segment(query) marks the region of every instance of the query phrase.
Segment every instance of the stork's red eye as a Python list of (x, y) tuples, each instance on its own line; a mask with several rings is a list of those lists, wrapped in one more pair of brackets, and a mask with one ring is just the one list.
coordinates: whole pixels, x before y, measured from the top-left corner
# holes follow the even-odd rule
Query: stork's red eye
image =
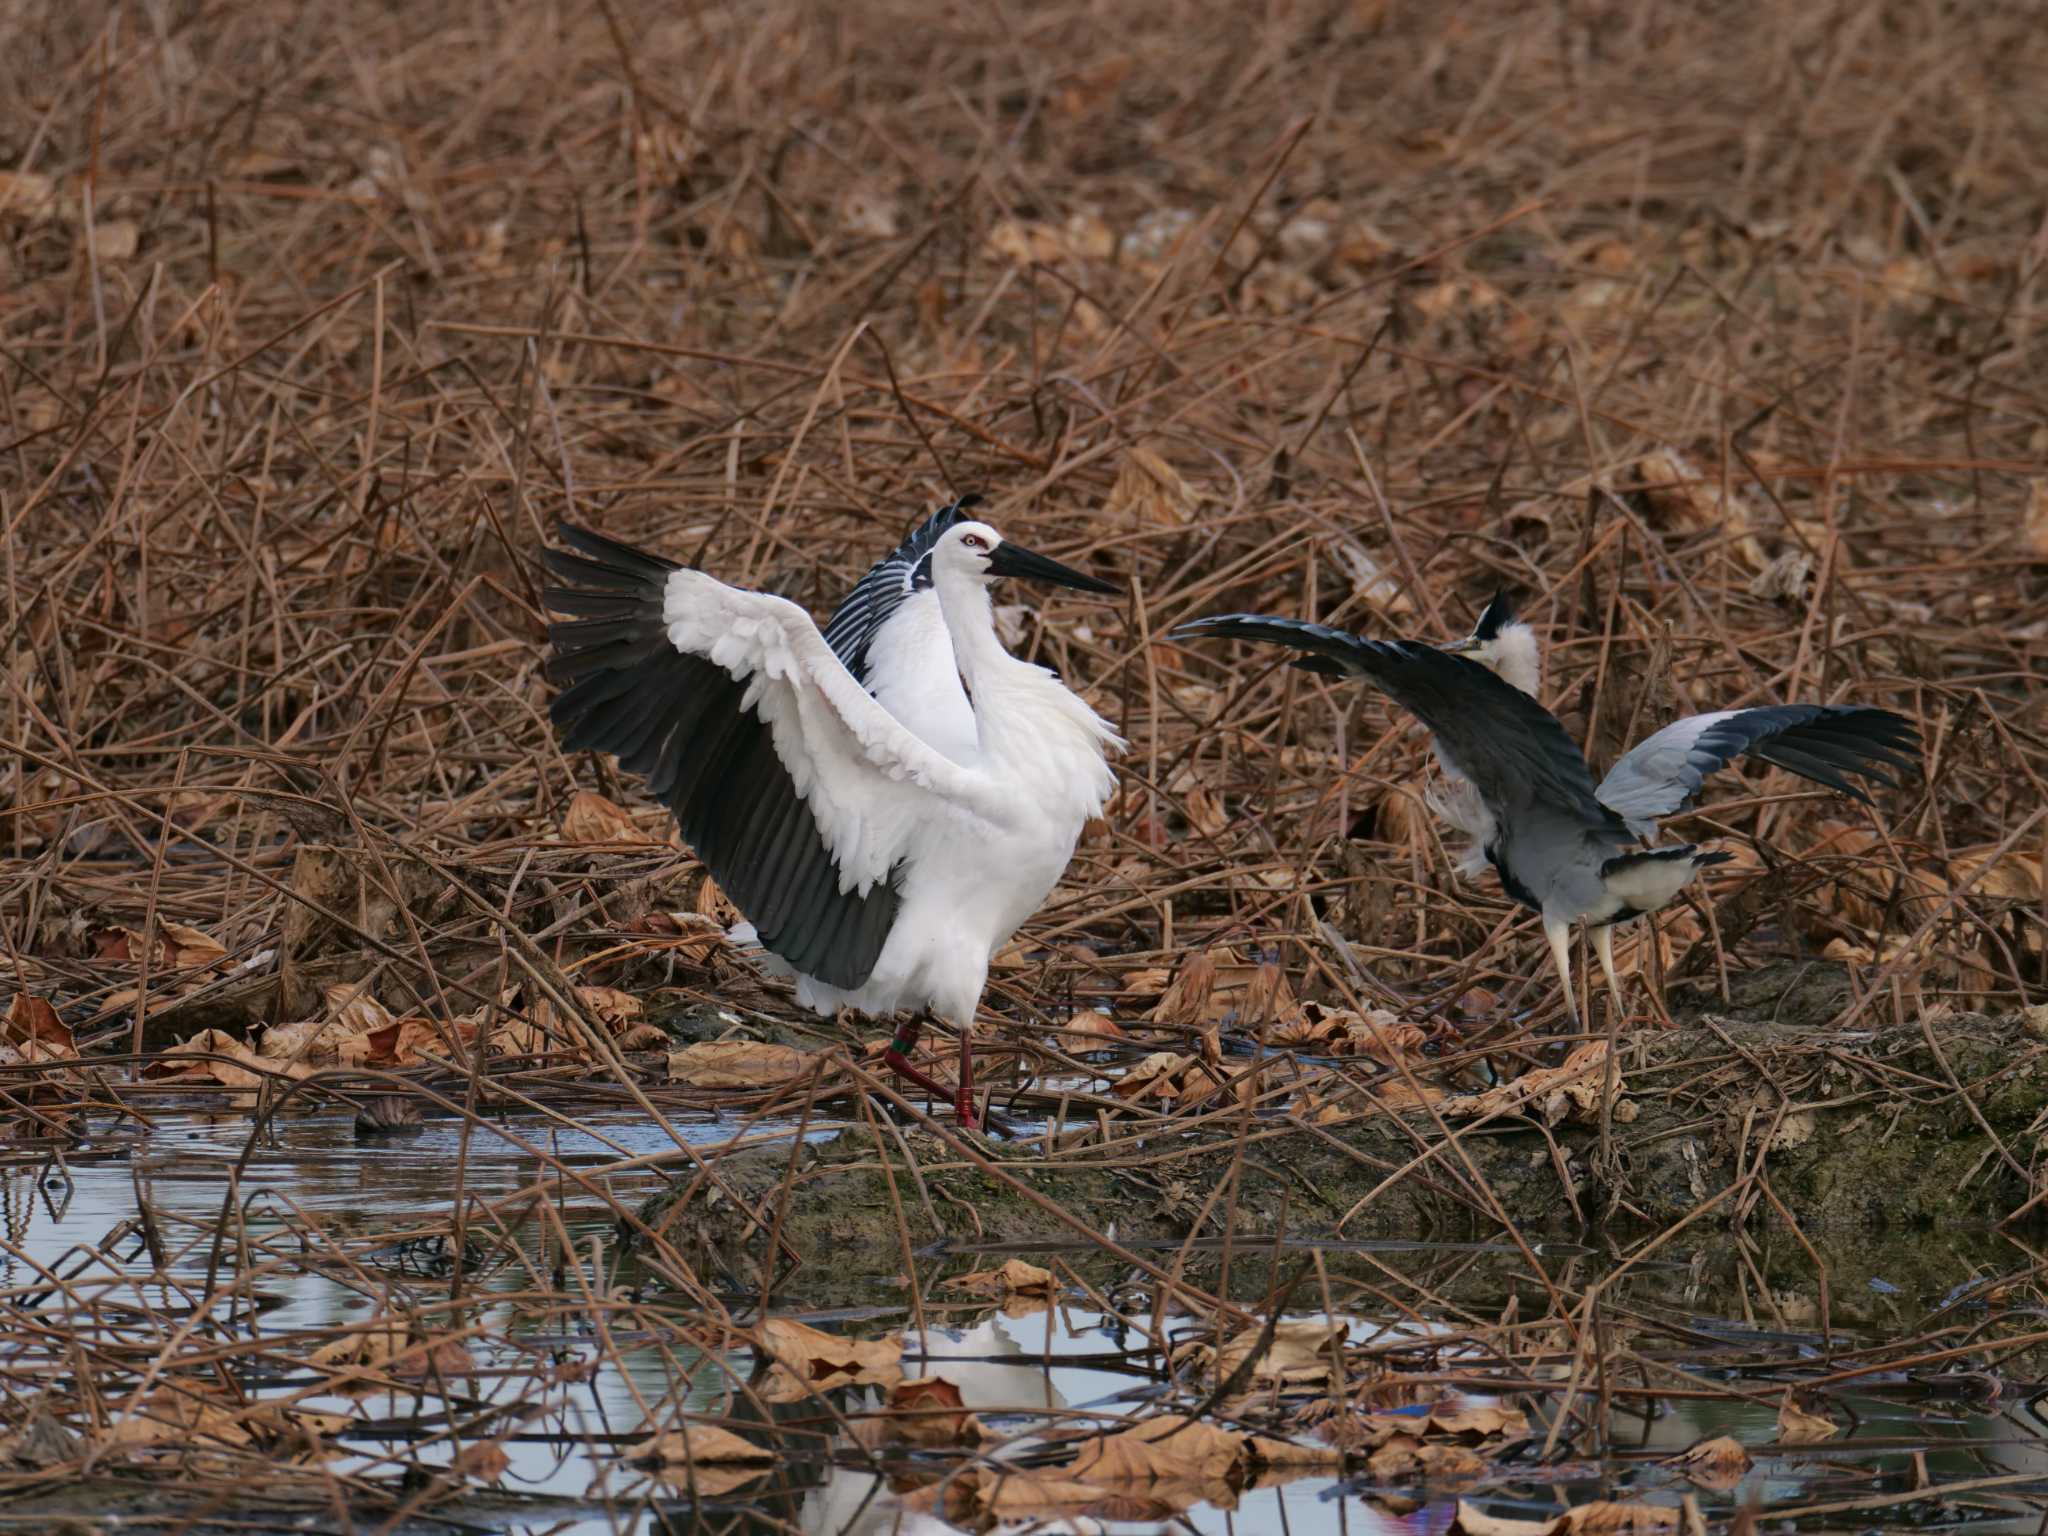
[(965, 548), (972, 550), (983, 550), (988, 547), (986, 541), (976, 534), (964, 534), (961, 542)]

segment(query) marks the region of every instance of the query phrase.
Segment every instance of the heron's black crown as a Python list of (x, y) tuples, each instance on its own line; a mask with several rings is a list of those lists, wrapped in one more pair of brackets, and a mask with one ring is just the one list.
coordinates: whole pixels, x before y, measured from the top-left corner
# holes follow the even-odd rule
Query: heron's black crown
[(1499, 589), (1495, 594), (1481, 614), (1473, 633), (1473, 639), (1483, 642), (1489, 642), (1497, 639), (1504, 628), (1514, 622), (1516, 615), (1513, 605), (1504, 589)]

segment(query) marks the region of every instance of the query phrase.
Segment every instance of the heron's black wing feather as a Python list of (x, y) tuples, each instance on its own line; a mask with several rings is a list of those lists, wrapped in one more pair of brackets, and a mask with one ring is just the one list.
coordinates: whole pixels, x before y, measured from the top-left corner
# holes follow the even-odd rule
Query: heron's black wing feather
[(981, 497), (969, 494), (939, 509), (911, 532), (898, 547), (868, 570), (835, 611), (823, 629), (824, 639), (858, 681), (870, 688), (869, 649), (879, 630), (915, 590), (918, 568), (947, 531), (968, 517), (968, 510), (980, 503)]
[(1693, 805), (1707, 777), (1746, 753), (1860, 800), (1868, 799), (1849, 774), (1894, 786), (1893, 772), (1912, 768), (1917, 760), (1919, 736), (1911, 722), (1892, 711), (1872, 707), (1792, 704), (1692, 715), (1670, 723), (1641, 742), (1618, 760), (1598, 788), (1600, 798), (1642, 832), (1656, 819)]
[(1541, 902), (1547, 878), (1589, 858), (1603, 859), (1628, 840), (1623, 823), (1598, 799), (1584, 758), (1558, 721), (1542, 705), (1479, 664), (1418, 642), (1370, 640), (1325, 626), (1265, 616), (1231, 615), (1194, 621), (1173, 631), (1174, 638), (1229, 637), (1287, 645), (1323, 665), (1367, 680), (1419, 718), (1433, 733), (1444, 762), (1471, 781), (1499, 827), (1500, 846), (1488, 852)]
[(561, 537), (581, 553), (546, 552), (547, 567), (572, 587), (547, 589), (545, 599), (554, 611), (586, 616), (551, 624), (549, 676), (563, 687), (549, 707), (566, 749), (612, 751), (674, 812), (683, 835), (739, 910), (755, 925), (762, 944), (803, 973), (845, 990), (867, 981), (895, 919), (900, 900), (893, 876), (861, 894), (839, 889), (839, 872), (806, 804), (773, 748), (768, 727), (742, 704), (747, 687), (707, 659), (678, 652), (668, 638), (663, 612), (665, 585), (676, 564), (566, 524)]

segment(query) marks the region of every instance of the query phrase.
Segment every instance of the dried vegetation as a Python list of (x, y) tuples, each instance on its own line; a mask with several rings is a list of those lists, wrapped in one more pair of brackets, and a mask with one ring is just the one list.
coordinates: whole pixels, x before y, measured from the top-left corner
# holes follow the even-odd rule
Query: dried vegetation
[[(2040, 365), (2044, 35), (2025, 10), (1888, 0), (1745, 19), (1718, 7), (1316, 6), (677, 8), (603, 0), (590, 7), (58, 7), (0, 17), (0, 1079), (19, 1169), (53, 1169), (190, 1105), (251, 1113), (251, 1147), (308, 1111), (346, 1113), (373, 1140), (432, 1116), (736, 1116), (734, 1141), (654, 1159), (692, 1199), (774, 1157), (747, 1303), (627, 1201), (558, 1162), (516, 1202), (464, 1200), (365, 1232), (300, 1212), (167, 1235), (150, 1214), (7, 1292), (10, 1488), (165, 1466), (217, 1491), (256, 1468), (311, 1509), (367, 1500), (404, 1517), (502, 1471), (501, 1437), (562, 1405), (625, 1328), (694, 1350), (627, 1455), (676, 1498), (754, 1476), (759, 1424), (920, 1486), (929, 1513), (972, 1525), (1192, 1486), (1202, 1500), (1333, 1458), (1377, 1487), (1439, 1485), (1500, 1467), (1511, 1427), (1537, 1465), (1613, 1449), (1573, 1407), (1674, 1386), (1521, 1239), (1533, 1216), (1657, 1214), (1644, 1169), (1698, 1127), (1696, 1224), (1796, 1222), (1771, 1163), (1924, 1122), (1963, 1144), (1954, 1179), (2032, 1211), (2048, 942), (2048, 427)], [(1538, 1324), (1459, 1319), (1466, 1388), (1530, 1396), (1485, 1432), (1386, 1385), (1390, 1359), (1346, 1346), (1266, 1381), (1282, 1289), (1244, 1305), (1118, 1245), (1081, 1206), (1065, 1226), (1153, 1290), (1149, 1361), (1179, 1418), (1045, 1425), (1028, 1467), (932, 1380), (889, 1378), (870, 1418), (791, 1346), (767, 1306), (812, 1261), (782, 1238), (811, 1174), (754, 1127), (840, 1120), (887, 1183), (896, 1236), (947, 1169), (1028, 1189), (1008, 1151), (902, 1135), (866, 1040), (803, 1015), (719, 936), (732, 913), (661, 817), (601, 762), (564, 760), (546, 728), (536, 550), (566, 516), (823, 608), (923, 507), (982, 488), (1004, 528), (1129, 586), (1121, 606), (1054, 598), (1002, 610), (1015, 644), (1081, 686), (1132, 742), (1120, 793), (1051, 903), (998, 961), (986, 1015), (998, 1109), (1046, 1122), (1019, 1157), (1150, 1184), (1179, 1230), (1230, 1238), (1245, 1147), (1361, 1145), (1359, 1195), (1414, 1189), (1517, 1245)], [(1503, 583), (1549, 636), (1549, 700), (1597, 764), (1671, 712), (1796, 697), (1897, 706), (1923, 725), (1924, 773), (1872, 813), (1775, 775), (1734, 776), (1685, 828), (1736, 853), (1689, 906), (1622, 941), (1641, 1039), (1571, 1038), (1534, 929), (1490, 885), (1461, 886), (1422, 803), (1425, 744), (1377, 701), (1246, 654), (1189, 653), (1157, 638), (1180, 619), (1241, 607), (1444, 639)], [(551, 1201), (569, 1184), (625, 1225), (663, 1314), (595, 1295)], [(444, 1397), (431, 1429), (334, 1473), (353, 1382)], [(317, 1271), (375, 1303), (351, 1323), (278, 1335), (256, 1326), (258, 1280)], [(1699, 1509), (1581, 1501), (1544, 1530), (1659, 1529)], [(1511, 1211), (1480, 1151), (1512, 1131), (1543, 1177)], [(1745, 996), (1745, 974), (1787, 955), (1824, 964), (1829, 986)], [(1191, 1184), (1145, 1150), (1165, 1130), (1231, 1173)], [(1201, 1318), (1220, 1354), (1194, 1365), (1156, 1327), (1169, 1308)], [(524, 1334), (478, 1321), (475, 1273), (520, 1299)], [(1708, 1019), (1690, 1062), (1640, 1043), (1676, 1016)], [(677, 1416), (699, 1371), (722, 1376), (727, 1415)], [(596, 1342), (550, 1353), (529, 1332), (573, 1312)], [(1992, 1330), (1923, 1347), (1985, 1369)], [(1823, 1394), (1880, 1364), (1869, 1354), (1798, 1382)], [(1784, 1444), (1815, 1433), (1775, 1376)], [(1469, 1505), (1471, 1536), (1534, 1532)], [(778, 1370), (816, 1411), (776, 1418)], [(1760, 1044), (1723, 1015), (1806, 1029)], [(515, 1390), (473, 1390), (478, 1351)], [(365, 1269), (417, 1241), (432, 1264)]]

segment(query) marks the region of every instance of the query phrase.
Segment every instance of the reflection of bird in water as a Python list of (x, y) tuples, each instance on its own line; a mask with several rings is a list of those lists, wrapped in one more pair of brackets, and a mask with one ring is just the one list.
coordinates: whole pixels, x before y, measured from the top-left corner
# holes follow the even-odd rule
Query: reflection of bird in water
[[(1057, 1362), (1027, 1352), (998, 1316), (970, 1328), (906, 1333), (904, 1371), (909, 1379), (940, 1377), (957, 1387), (966, 1410), (982, 1414), (1043, 1413), (1065, 1409), (1068, 1401), (1053, 1379)], [(808, 1536), (958, 1536), (958, 1527), (903, 1508), (874, 1473), (834, 1467), (823, 1485), (806, 1496), (798, 1526)], [(1099, 1523), (1031, 1524), (1033, 1532), (1099, 1531)], [(868, 1407), (880, 1408), (881, 1398), (872, 1395)], [(1028, 1439), (1010, 1442), (1015, 1449), (1030, 1443)]]

